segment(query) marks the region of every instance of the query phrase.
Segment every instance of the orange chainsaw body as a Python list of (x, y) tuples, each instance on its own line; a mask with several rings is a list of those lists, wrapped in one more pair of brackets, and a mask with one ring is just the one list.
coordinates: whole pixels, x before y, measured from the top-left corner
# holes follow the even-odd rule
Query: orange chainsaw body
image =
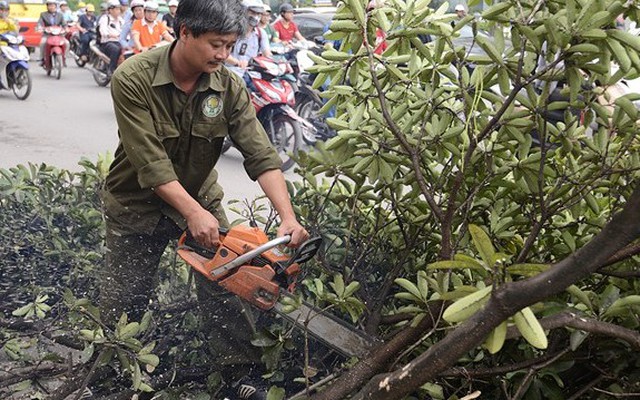
[[(192, 267), (209, 279), (216, 282), (226, 289), (262, 309), (266, 310), (273, 307), (279, 296), (280, 285), (275, 281), (276, 273), (274, 266), (278, 263), (286, 263), (290, 258), (276, 249), (265, 251), (260, 256), (253, 259), (250, 264), (241, 265), (225, 272), (223, 267), (240, 256), (268, 242), (266, 234), (261, 229), (239, 225), (232, 228), (226, 233), (220, 235), (220, 245), (211, 259), (185, 245), (187, 238), (186, 232), (179, 240), (178, 247), (178, 254)], [(283, 273), (290, 279), (295, 279), (300, 270), (298, 263), (292, 263)], [(287, 288), (292, 291), (293, 284)]]

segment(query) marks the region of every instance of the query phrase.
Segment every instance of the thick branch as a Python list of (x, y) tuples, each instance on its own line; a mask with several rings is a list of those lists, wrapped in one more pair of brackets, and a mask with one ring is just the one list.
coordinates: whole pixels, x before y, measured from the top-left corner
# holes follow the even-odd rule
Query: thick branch
[(405, 366), (391, 373), (375, 376), (353, 399), (387, 400), (404, 398), (425, 382), (432, 380), (452, 365), (470, 350), (479, 345), (494, 328), (507, 318), (521, 309), (562, 291), (567, 287), (593, 273), (619, 250), (640, 237), (640, 186), (636, 188), (623, 210), (612, 219), (595, 238), (586, 245), (548, 270), (534, 277), (514, 283), (507, 283), (495, 290), (485, 307), (456, 328), (441, 341), (431, 347), (424, 353)]
[(420, 339), (425, 332), (433, 327), (440, 316), (442, 309), (442, 302), (433, 302), (429, 308), (429, 312), (416, 327), (409, 327), (403, 330), (386, 343), (377, 348), (366, 358), (362, 360), (352, 368), (344, 373), (325, 390), (312, 396), (311, 400), (327, 400), (344, 399), (352, 392), (361, 386), (375, 375), (384, 371), (393, 363), (400, 352)]
[(36, 365), (28, 367), (16, 368), (6, 371), (0, 371), (0, 389), (28, 379), (34, 379), (38, 377), (57, 375), (68, 370), (70, 366), (64, 364), (45, 361)]

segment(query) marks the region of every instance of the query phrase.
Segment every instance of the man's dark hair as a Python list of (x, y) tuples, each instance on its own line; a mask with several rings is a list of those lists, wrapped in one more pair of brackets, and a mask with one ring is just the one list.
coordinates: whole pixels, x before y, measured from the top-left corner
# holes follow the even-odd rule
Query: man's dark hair
[(174, 23), (176, 37), (180, 39), (180, 30), (183, 25), (195, 37), (210, 32), (214, 32), (218, 34), (236, 34), (240, 37), (244, 36), (248, 26), (247, 14), (245, 9), (239, 0), (181, 0), (178, 6)]

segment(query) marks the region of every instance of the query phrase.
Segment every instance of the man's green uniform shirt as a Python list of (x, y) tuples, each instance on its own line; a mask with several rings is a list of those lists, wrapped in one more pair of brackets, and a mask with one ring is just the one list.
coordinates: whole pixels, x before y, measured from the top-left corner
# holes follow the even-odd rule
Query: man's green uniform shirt
[(186, 228), (186, 223), (179, 213), (154, 194), (152, 188), (176, 180), (206, 209), (214, 211), (219, 205), (224, 193), (217, 182), (218, 175), (214, 168), (220, 156), (224, 137), (229, 135), (245, 159), (244, 166), (250, 178), (256, 180), (264, 171), (281, 168), (281, 161), (256, 116), (244, 83), (224, 67), (209, 75), (203, 73), (192, 95), (187, 95), (175, 86), (168, 58), (175, 44), (140, 54), (126, 61), (114, 73), (111, 83), (111, 89), (120, 141), (106, 181), (103, 199), (107, 218), (124, 233), (152, 233), (162, 215), (169, 215), (181, 228)]

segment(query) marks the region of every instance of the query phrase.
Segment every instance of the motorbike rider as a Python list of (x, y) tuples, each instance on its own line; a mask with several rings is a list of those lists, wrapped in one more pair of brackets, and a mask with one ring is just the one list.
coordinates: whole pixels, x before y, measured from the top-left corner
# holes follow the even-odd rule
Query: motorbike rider
[(58, 3), (59, 7), (59, 11), (63, 14), (65, 25), (65, 26), (69, 24), (73, 23), (73, 14), (66, 1), (64, 0), (63, 0)]
[(18, 33), (19, 29), (18, 24), (14, 20), (9, 17), (9, 6), (6, 1), (2, 0), (0, 3), (0, 34), (4, 34), (6, 33), (13, 32)]
[(169, 0), (168, 5), (169, 12), (162, 16), (162, 20), (168, 28), (170, 34), (175, 37), (174, 26), (173, 28), (176, 13), (177, 9), (179, 3), (178, 0)]
[(292, 5), (288, 3), (284, 3), (279, 7), (280, 17), (273, 25), (274, 30), (278, 33), (278, 38), (284, 45), (288, 45), (294, 40), (305, 42), (304, 38), (300, 33), (297, 26), (293, 20), (294, 18), (294, 9)]
[[(281, 161), (256, 117), (251, 101), (240, 80), (222, 66), (238, 36), (246, 32), (246, 13), (237, 0), (181, 0), (176, 16), (176, 40), (170, 45), (132, 57), (123, 63), (111, 79), (111, 91), (118, 128), (119, 142), (102, 194), (106, 220), (106, 265), (100, 271), (100, 314), (103, 323), (114, 326), (122, 312), (127, 312), (130, 321), (139, 321), (149, 306), (155, 286), (154, 278), (164, 249), (187, 228), (197, 241), (207, 247), (219, 246), (219, 227), (229, 227), (222, 204), (223, 192), (218, 182), (215, 166), (219, 158), (224, 137), (228, 135), (242, 151), (245, 170), (253, 180), (257, 180), (281, 218), (277, 236), (291, 235), (291, 246), (296, 247), (308, 238), (308, 234), (298, 221), (291, 205), (281, 168)], [(232, 373), (245, 374), (260, 358), (260, 351), (248, 344), (255, 327), (250, 324), (252, 312), (237, 299), (200, 274), (194, 274), (209, 348), (215, 354), (218, 367), (233, 365)]]
[(261, 15), (264, 13), (264, 4), (259, 0), (244, 0), (243, 5), (246, 9), (249, 28), (244, 36), (238, 39), (225, 63), (227, 68), (239, 76), (244, 79), (245, 83), (250, 90), (255, 89), (250, 77), (247, 73), (247, 68), (250, 60), (255, 57), (261, 54), (268, 57), (272, 56), (270, 48), (268, 36), (262, 28), (258, 27)]
[(124, 16), (125, 22), (123, 26), (120, 37), (120, 43), (123, 49), (126, 50), (133, 49), (135, 45), (133, 38), (131, 34), (131, 27), (135, 21), (144, 18), (144, 10), (145, 0), (132, 0), (130, 4), (130, 11)]
[[(41, 63), (44, 63), (45, 54), (45, 47), (48, 36), (48, 34), (42, 30), (46, 27), (56, 26), (65, 27), (64, 17), (62, 13), (58, 11), (56, 0), (46, 0), (47, 11), (41, 13), (37, 24), (36, 31), (43, 32), (40, 44), (40, 59)], [(69, 50), (69, 43), (65, 38), (65, 48)]]
[(119, 41), (121, 32), (124, 22), (120, 15), (121, 11), (119, 0), (110, 0), (108, 4), (108, 13), (100, 18), (98, 25), (100, 41), (100, 50), (108, 56), (110, 60), (110, 62), (107, 74), (110, 75), (114, 72), (117, 67), (122, 48)]
[(81, 42), (80, 56), (83, 61), (87, 61), (89, 50), (90, 42), (96, 38), (96, 32), (97, 18), (95, 14), (95, 6), (91, 3), (85, 6), (85, 12), (80, 17), (77, 23), (77, 26), (80, 33), (80, 44)]
[(264, 4), (264, 12), (261, 16), (259, 26), (261, 28), (265, 31), (268, 37), (270, 43), (276, 43), (280, 42), (278, 34), (270, 23), (271, 21), (272, 9), (268, 4)]
[(149, 0), (144, 3), (144, 18), (134, 21), (130, 32), (134, 42), (134, 47), (136, 52), (143, 52), (157, 45), (163, 40), (170, 43), (174, 40), (173, 36), (169, 33), (167, 26), (162, 22), (157, 20), (159, 5), (154, 1)]

